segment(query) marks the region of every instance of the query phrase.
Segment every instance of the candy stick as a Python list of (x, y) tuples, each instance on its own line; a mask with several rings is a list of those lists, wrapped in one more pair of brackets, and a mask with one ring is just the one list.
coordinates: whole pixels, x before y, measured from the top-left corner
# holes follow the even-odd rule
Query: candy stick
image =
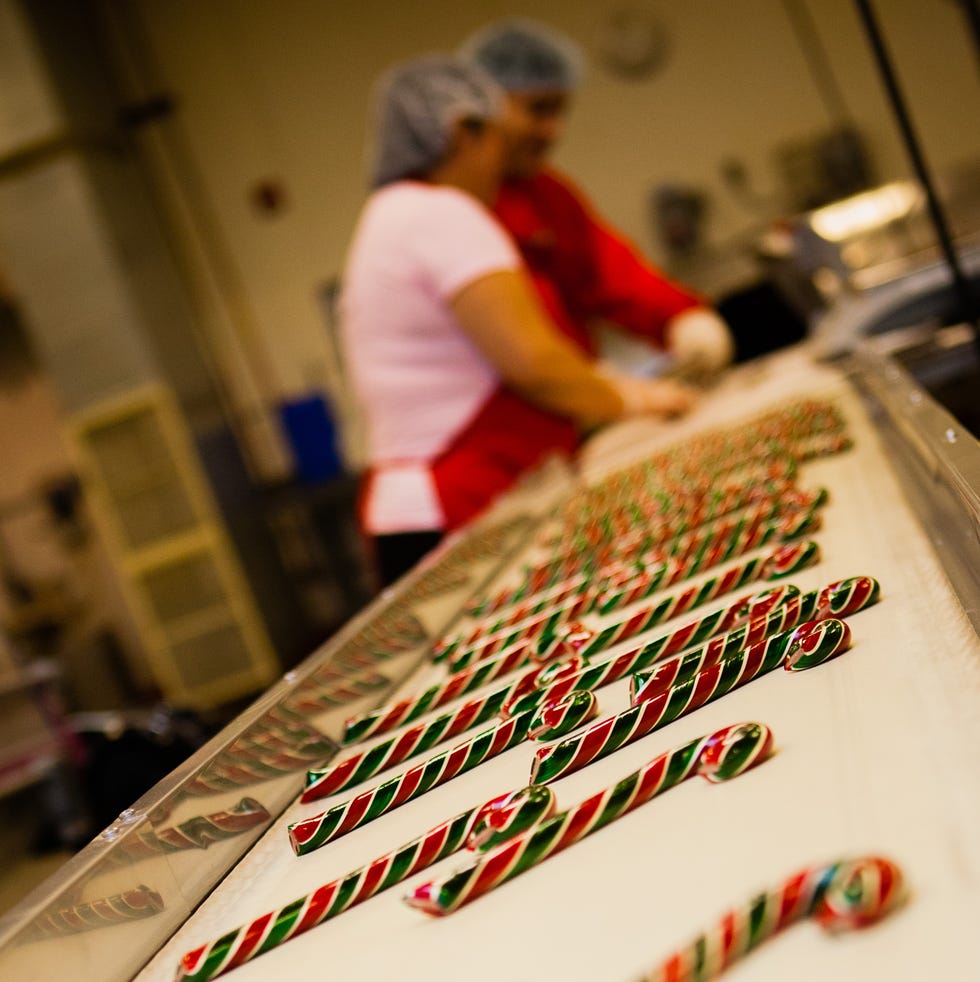
[[(386, 732), (413, 720), (444, 703), (486, 684), (499, 676), (532, 663), (532, 657), (525, 647), (516, 648), (463, 670), (417, 695), (388, 705), (347, 721), (343, 742), (347, 744)], [(788, 586), (739, 599), (728, 606), (682, 626), (663, 638), (644, 646), (644, 650), (658, 649), (664, 657), (761, 614), (799, 592), (796, 587)], [(700, 587), (683, 602), (685, 611), (697, 606), (719, 594), (729, 592), (742, 584), (746, 575), (743, 568), (736, 568)], [(495, 714), (509, 701), (526, 690), (536, 686), (541, 668), (535, 668), (507, 687), (507, 694), (500, 699), (500, 689), (476, 701), (479, 706), (489, 701), (493, 707), (468, 725), (475, 725)], [(816, 554), (816, 545), (809, 543), (801, 546), (785, 547), (769, 559), (779, 559), (779, 575), (791, 565), (786, 561), (790, 551), (801, 559)], [(675, 598), (667, 598), (654, 608), (661, 611), (659, 621), (677, 615), (681, 602)], [(454, 714), (444, 714), (431, 722), (436, 729), (445, 727)], [(568, 652), (556, 643), (549, 653), (549, 662)], [(466, 703), (455, 712), (466, 714), (472, 711), (473, 703)], [(404, 759), (385, 756), (386, 766)], [(419, 739), (425, 727), (411, 731), (414, 739)], [(568, 647), (568, 636), (564, 632), (559, 640)], [(457, 727), (445, 735), (450, 736), (462, 731)], [(754, 560), (750, 572), (757, 570), (760, 564)], [(764, 560), (762, 564), (766, 569), (777, 569), (776, 562), (766, 568)], [(633, 634), (650, 627), (649, 622), (645, 627), (633, 630)], [(382, 746), (391, 748), (393, 739)], [(387, 754), (387, 750), (377, 750), (377, 754)], [(437, 740), (427, 743), (431, 747)]]
[[(779, 411), (739, 425), (737, 429), (716, 430), (659, 452), (651, 459), (638, 462), (611, 473), (571, 499), (566, 508), (582, 511), (594, 502), (601, 503), (628, 494), (632, 495), (652, 479), (657, 483), (653, 490), (666, 497), (663, 487), (669, 484), (676, 485), (690, 475), (703, 475), (710, 469), (732, 473), (740, 469), (755, 477), (764, 467), (767, 474), (786, 473), (786, 465), (792, 468), (808, 441), (818, 437), (839, 434), (843, 429), (843, 420), (827, 412), (797, 425), (796, 418)], [(769, 466), (768, 459), (781, 456), (783, 466), (779, 471)], [(669, 497), (662, 504), (666, 510), (672, 503)]]
[(774, 521), (764, 521), (759, 514), (747, 514), (735, 520), (723, 520), (664, 542), (658, 542), (655, 536), (649, 537), (629, 550), (628, 554), (605, 557), (606, 562), (615, 562), (630, 576), (626, 563), (645, 550), (658, 545), (666, 556), (673, 558), (676, 562), (658, 563), (656, 569), (650, 571), (643, 592), (634, 593), (632, 600), (640, 599), (659, 589), (706, 569), (766, 544), (775, 538), (785, 541), (799, 537), (819, 527), (819, 518), (815, 506), (807, 511)]
[[(727, 570), (678, 595), (663, 598), (650, 611), (641, 611), (629, 619), (631, 634), (648, 629), (663, 621), (700, 606), (719, 596), (730, 592), (757, 578), (769, 580), (781, 579), (809, 566), (819, 558), (819, 550), (816, 542), (809, 541), (782, 546), (768, 556), (755, 558)], [(505, 652), (510, 660), (515, 658), (518, 650), (527, 651), (529, 661), (533, 658), (540, 661), (552, 660), (563, 652), (558, 648), (562, 640), (554, 628), (551, 634), (540, 638), (535, 651), (526, 641)], [(345, 733), (344, 742), (350, 742), (378, 732), (378, 727), (387, 725), (379, 716), (362, 723), (358, 721), (352, 724), (350, 739)], [(602, 613), (633, 601), (636, 597), (621, 591), (615, 595), (598, 594)], [(644, 595), (652, 591), (644, 587), (637, 592)], [(457, 659), (450, 659), (450, 664), (455, 667)], [(614, 634), (619, 628), (611, 628)]]
[(593, 693), (576, 692), (536, 711), (513, 717), (367, 791), (316, 816), (290, 825), (288, 829), (291, 846), (298, 855), (303, 855), (359, 827), (490, 759), (527, 738), (544, 740), (568, 733), (595, 716), (597, 704)]
[[(640, 609), (623, 621), (607, 626), (584, 641), (578, 651), (587, 658), (626, 639), (647, 631), (662, 623), (703, 605), (729, 589), (729, 573), (711, 578), (696, 586), (662, 599), (653, 606)], [(762, 563), (761, 572), (764, 579), (777, 579), (792, 575), (813, 564), (819, 560), (819, 548), (815, 542), (809, 541), (804, 543), (783, 547)]]
[(704, 982), (721, 974), (734, 962), (783, 929), (807, 918), (813, 918), (825, 929), (832, 932), (865, 927), (887, 915), (902, 901), (904, 893), (903, 877), (899, 867), (886, 858), (866, 857), (807, 868), (792, 875), (775, 889), (756, 895), (745, 904), (726, 913), (715, 927), (672, 955), (653, 971), (641, 977), (642, 982)]
[[(643, 535), (624, 545), (625, 533), (617, 539), (617, 556), (611, 559), (593, 575), (579, 571), (546, 593), (520, 603), (501, 614), (491, 623), (479, 621), (469, 627), (466, 632), (444, 639), (436, 644), (436, 650), (450, 655), (461, 647), (474, 645), (484, 635), (497, 632), (528, 618), (548, 607), (554, 607), (576, 598), (582, 597), (592, 580), (600, 583), (611, 577), (622, 579), (634, 579), (640, 575), (635, 563), (625, 558), (627, 552), (630, 556), (642, 554), (657, 546), (661, 546), (669, 536), (659, 530), (651, 531), (649, 523), (645, 523)], [(808, 509), (819, 505), (825, 492), (814, 493), (796, 492), (802, 501), (805, 497)], [(676, 523), (671, 527), (671, 535), (676, 537), (683, 531)], [(692, 527), (701, 523), (691, 522)]]
[(554, 795), (549, 788), (528, 787), (496, 798), (482, 806), (468, 809), (418, 837), (344, 876), (327, 883), (276, 911), (262, 916), (183, 956), (175, 978), (180, 982), (207, 982), (288, 941), (387, 889), (458, 850), (484, 851), (550, 817), (555, 811)]
[[(675, 601), (667, 599), (660, 601), (661, 620), (697, 606), (721, 594), (738, 588), (751, 579), (786, 576), (813, 563), (819, 555), (817, 543), (807, 542), (778, 549), (768, 557), (758, 557), (706, 581), (685, 597), (684, 606), (675, 607)], [(720, 564), (723, 560), (712, 554), (698, 553), (686, 560), (671, 559), (628, 579), (627, 584), (600, 590), (591, 605), (603, 616), (614, 610), (646, 598), (658, 590), (693, 576), (707, 567)], [(560, 623), (576, 615), (572, 609), (563, 612), (559, 610), (533, 624), (529, 629), (516, 633), (499, 643), (497, 638), (485, 646), (456, 652), (449, 660), (450, 669), (456, 671), (512, 643), (535, 643), (539, 655), (553, 644)], [(818, 516), (809, 513), (791, 525), (773, 525), (768, 527), (774, 535), (779, 534), (781, 538), (795, 537), (808, 531), (820, 522)], [(762, 544), (760, 540), (751, 545), (737, 534), (733, 538), (724, 540), (725, 559), (730, 558), (731, 547), (738, 539), (740, 553)], [(772, 537), (768, 531), (755, 537), (768, 539)]]
[(453, 672), (474, 662), (488, 658), (521, 643), (552, 635), (556, 625), (569, 616), (576, 616), (592, 607), (592, 594), (589, 588), (591, 581), (583, 580), (582, 588), (567, 599), (552, 606), (547, 606), (528, 620), (514, 624), (496, 633), (480, 636), (472, 644), (463, 644), (461, 639), (454, 639), (434, 652), (433, 661), (449, 660)]
[(538, 750), (532, 764), (531, 783), (547, 783), (601, 758), (746, 683), (781, 666), (791, 670), (801, 670), (821, 663), (846, 650), (851, 633), (845, 622), (835, 619), (807, 622), (794, 630), (771, 638), (710, 667), (652, 699), (642, 702), (619, 714), (602, 719), (580, 734)]
[(589, 603), (591, 578), (586, 574), (579, 573), (561, 582), (552, 589), (510, 609), (506, 614), (499, 617), (490, 624), (479, 622), (471, 625), (466, 631), (442, 639), (433, 646), (433, 661), (444, 660), (463, 648), (475, 646), (482, 638), (512, 629), (522, 622), (529, 620), (537, 614), (543, 614), (555, 608), (579, 604), (584, 611)]
[(417, 725), (362, 752), (351, 755), (322, 769), (308, 770), (307, 783), (301, 797), (302, 802), (307, 803), (353, 786), (392, 766), (420, 753), (477, 725), (497, 718), (511, 694), (511, 687), (504, 687), (466, 703), (454, 710)]
[[(710, 644), (700, 649), (661, 663), (650, 671), (640, 670), (632, 676), (630, 690), (630, 703), (635, 705), (659, 696), (710, 667), (732, 657), (732, 653), (724, 644)], [(789, 612), (786, 617), (787, 629), (798, 623), (853, 614), (876, 602), (879, 595), (878, 582), (868, 577), (857, 577), (832, 584), (818, 595), (822, 601), (827, 598), (829, 602), (820, 603), (812, 617), (799, 616), (794, 620)], [(561, 693), (557, 686), (549, 695), (557, 696)], [(783, 613), (782, 609), (769, 616), (775, 621), (775, 614)]]
[(162, 896), (150, 887), (142, 885), (111, 896), (77, 904), (45, 913), (34, 919), (26, 935), (31, 940), (66, 935), (129, 921), (151, 917), (162, 911), (165, 906)]
[[(643, 542), (646, 548), (691, 531), (696, 526), (720, 517), (750, 503), (756, 486), (744, 485), (720, 490), (712, 488), (696, 495), (678, 496), (677, 500), (670, 502), (668, 519), (663, 509), (656, 509), (661, 517), (652, 521), (646, 516), (637, 516), (645, 534), (637, 541)], [(516, 587), (507, 588), (470, 606), (468, 611), (473, 617), (497, 612), (521, 602), (539, 592), (553, 588), (559, 582), (575, 575), (588, 574), (603, 559), (596, 551), (596, 545), (583, 543), (577, 548), (573, 548), (571, 554), (525, 570), (523, 582)], [(555, 551), (569, 548), (562, 542), (555, 542), (550, 547)], [(814, 500), (814, 507), (824, 500), (826, 493), (818, 493)], [(790, 485), (782, 485), (772, 493), (786, 494)], [(613, 559), (617, 555), (614, 549), (605, 559)]]
[[(611, 531), (599, 533), (591, 525), (577, 531), (570, 530), (569, 535), (585, 536), (588, 544), (582, 547), (589, 550), (612, 549), (617, 555), (632, 554), (639, 548), (647, 548), (682, 534), (754, 503), (764, 516), (771, 518), (802, 509), (812, 509), (826, 502), (827, 494), (825, 488), (812, 492), (799, 489), (789, 483), (775, 487), (766, 487), (761, 497), (758, 493), (758, 486), (738, 487), (734, 489), (721, 489), (709, 498), (697, 498), (691, 507), (681, 509), (672, 514), (651, 516), (640, 501), (632, 499), (611, 510)], [(562, 549), (567, 536), (556, 541), (551, 548)]]
[[(820, 523), (819, 515), (814, 512), (807, 512), (780, 522), (770, 524), (744, 535), (744, 530), (736, 530), (730, 539), (715, 543), (712, 551), (700, 550), (682, 562), (667, 562), (662, 576), (651, 574), (648, 581), (643, 577), (638, 577), (634, 584), (621, 588), (603, 590), (596, 597), (596, 609), (603, 615), (647, 597), (652, 593), (683, 578), (688, 578), (705, 569), (764, 545), (775, 537), (785, 541), (797, 538), (818, 528)], [(797, 552), (790, 550), (785, 554), (808, 565), (813, 560), (812, 556), (801, 558)], [(790, 575), (785, 570), (778, 575)], [(679, 570), (682, 575), (678, 575), (674, 570)], [(725, 554), (719, 557), (719, 550)], [(814, 543), (810, 548), (817, 549)]]
[[(686, 507), (665, 513), (659, 500), (652, 501), (637, 493), (622, 503), (610, 502), (597, 521), (595, 516), (587, 515), (584, 522), (576, 521), (565, 530), (565, 534), (551, 543), (552, 548), (559, 548), (570, 539), (585, 538), (591, 549), (607, 546), (621, 547), (623, 538), (642, 529), (642, 534), (636, 538), (654, 537), (661, 540), (679, 535), (750, 504), (748, 488), (742, 487), (719, 488), (707, 498), (697, 498)], [(788, 489), (780, 489), (780, 493), (768, 495), (756, 503), (767, 507), (771, 515), (786, 508), (798, 507), (800, 502), (806, 501), (810, 506), (818, 499), (794, 488), (792, 496), (786, 493)]]
[[(642, 695), (630, 699), (634, 704), (684, 681), (711, 665), (731, 657), (742, 650), (776, 635), (788, 636), (787, 632), (803, 622), (853, 614), (876, 602), (879, 595), (878, 582), (868, 577), (855, 577), (830, 584), (822, 590), (800, 595), (794, 587), (791, 593), (778, 590), (758, 596), (764, 602), (753, 605), (751, 618), (744, 624), (681, 656), (669, 657), (690, 644), (669, 644), (673, 636), (669, 635), (600, 663), (590, 664), (580, 671), (567, 673), (547, 687), (527, 692), (504, 705), (503, 712), (508, 715), (529, 711), (546, 700), (556, 698), (576, 689), (596, 689), (633, 673), (633, 681), (651, 685)], [(653, 672), (642, 671), (655, 664)]]
[(608, 528), (603, 527), (603, 519), (629, 514), (629, 519), (644, 525), (656, 525), (677, 520), (685, 521), (689, 515), (697, 518), (696, 524), (736, 510), (764, 497), (777, 498), (792, 487), (794, 464), (788, 461), (780, 473), (755, 471), (722, 480), (720, 472), (708, 475), (702, 465), (695, 473), (696, 484), (691, 472), (682, 473), (675, 468), (672, 476), (662, 473), (671, 465), (655, 461), (649, 462), (660, 471), (652, 487), (644, 475), (630, 480), (620, 491), (612, 492), (607, 481), (594, 486), (591, 490), (571, 498), (566, 506), (567, 517), (564, 529), (549, 544), (596, 533), (606, 537), (617, 532), (615, 522)]
[[(759, 617), (798, 595), (797, 587), (786, 586), (741, 598), (734, 603), (618, 657), (611, 665), (602, 662), (585, 670), (572, 658), (551, 663), (560, 676), (544, 674), (548, 666), (525, 673), (509, 684), (466, 703), (425, 723), (421, 723), (399, 735), (323, 768), (310, 770), (301, 800), (309, 802), (349, 788), (406, 759), (429, 749), (440, 742), (498, 715), (511, 715), (539, 707), (553, 687), (556, 696), (572, 690), (596, 688), (713, 635)], [(375, 733), (392, 718), (399, 720), (413, 706), (402, 703), (392, 707), (390, 717), (380, 716), (373, 720)], [(563, 685), (565, 677), (572, 678), (579, 684)], [(809, 602), (807, 609), (817, 605)], [(519, 707), (513, 704), (521, 698)]]
[(772, 747), (772, 735), (768, 727), (758, 723), (742, 723), (727, 727), (662, 754), (614, 785), (531, 829), (506, 841), (468, 867), (443, 878), (421, 885), (404, 898), (409, 905), (430, 914), (445, 915), (600, 829), (661, 793), (698, 773), (715, 783), (738, 776), (767, 757)]
[(427, 688), (418, 694), (389, 704), (347, 720), (342, 740), (345, 745), (386, 732), (413, 721), (450, 701), (486, 685), (499, 677), (525, 667), (532, 661), (525, 646), (517, 646), (494, 657), (452, 674), (443, 681)]

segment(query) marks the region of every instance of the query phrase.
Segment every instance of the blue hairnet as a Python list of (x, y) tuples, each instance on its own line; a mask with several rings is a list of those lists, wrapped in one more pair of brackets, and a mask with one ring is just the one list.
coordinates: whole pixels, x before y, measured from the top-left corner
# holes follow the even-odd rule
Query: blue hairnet
[(545, 26), (525, 18), (514, 18), (491, 23), (469, 38), (461, 48), (461, 55), (482, 67), (507, 91), (530, 92), (551, 89), (567, 91), (576, 88), (582, 73), (582, 57), (579, 47), (568, 38)]
[(404, 178), (424, 174), (442, 159), (449, 147), (451, 134), (455, 124), (464, 119), (486, 120), (494, 117), (499, 111), (501, 93), (497, 84), (482, 69), (455, 56), (429, 55), (394, 67), (385, 73), (378, 82), (375, 94), (375, 131), (373, 159), (370, 168), (370, 181), (373, 188)]

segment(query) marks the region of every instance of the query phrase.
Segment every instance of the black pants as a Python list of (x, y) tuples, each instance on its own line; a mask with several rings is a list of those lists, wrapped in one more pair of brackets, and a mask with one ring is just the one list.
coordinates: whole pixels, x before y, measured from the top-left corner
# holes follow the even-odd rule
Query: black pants
[(441, 541), (443, 533), (439, 531), (425, 531), (423, 532), (401, 533), (375, 536), (373, 540), (376, 570), (381, 587), (389, 586), (409, 570)]

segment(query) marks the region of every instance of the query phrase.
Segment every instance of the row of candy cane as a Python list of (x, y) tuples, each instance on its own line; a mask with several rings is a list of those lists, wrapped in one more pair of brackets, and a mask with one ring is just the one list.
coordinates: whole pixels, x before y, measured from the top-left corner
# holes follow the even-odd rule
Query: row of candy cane
[[(177, 978), (191, 982), (206, 982), (332, 918), (464, 847), (471, 852), (489, 852), (549, 819), (554, 813), (554, 795), (549, 788), (534, 786), (494, 799), (481, 807), (469, 809), (360, 868), (326, 884), (274, 912), (262, 916), (183, 956)], [(742, 724), (724, 729), (660, 755), (616, 786), (628, 784), (638, 789), (627, 804), (633, 808), (698, 772), (715, 781), (733, 777), (767, 756), (772, 740), (769, 729), (759, 724)]]
[(623, 562), (604, 567), (597, 576), (577, 575), (559, 584), (537, 603), (522, 606), (519, 610), (533, 609), (531, 616), (515, 619), (504, 617), (489, 625), (481, 625), (445, 638), (434, 647), (434, 660), (448, 660), (453, 671), (520, 641), (553, 636), (558, 625), (569, 618), (593, 611), (604, 615), (737, 557), (775, 541), (789, 542), (811, 532), (820, 526), (815, 506), (774, 520), (770, 519), (768, 510), (753, 512), (700, 529), (654, 555), (645, 556), (636, 562)]
[[(733, 725), (664, 753), (604, 791), (555, 816), (553, 793), (547, 787), (533, 786), (500, 797), (479, 808), (471, 808), (388, 853), (290, 903), (187, 953), (180, 962), (176, 978), (185, 982), (208, 982), (338, 915), (460, 849), (483, 855), (474, 864), (445, 878), (419, 886), (404, 899), (411, 905), (432, 914), (446, 914), (564, 849), (697, 773), (716, 783), (733, 778), (766, 759), (774, 742), (770, 730), (758, 722)], [(651, 977), (665, 982), (707, 978), (768, 936), (803, 916), (813, 916), (832, 926), (865, 925), (890, 910), (900, 898), (901, 875), (896, 867), (884, 859), (807, 869), (725, 917), (717, 929), (671, 957)], [(773, 916), (758, 917), (771, 908)]]
[[(545, 689), (557, 683), (564, 675), (578, 671), (586, 662), (582, 655), (574, 656), (528, 670), (500, 687), (470, 699), (455, 708), (422, 722), (363, 751), (351, 754), (320, 769), (310, 771), (303, 801), (310, 801), (358, 783), (386, 768), (407, 759), (471, 728), (499, 716), (516, 699), (535, 690)], [(800, 595), (797, 588), (787, 585), (759, 594), (741, 598), (727, 607), (681, 626), (668, 634), (641, 645), (615, 660), (617, 675), (609, 673), (600, 681), (596, 676), (596, 685), (604, 684), (682, 649), (698, 639), (733, 630), (787, 604)], [(399, 704), (371, 720), (373, 733), (380, 734), (400, 725), (408, 715), (422, 715), (431, 705), (431, 700), (423, 693), (413, 701)], [(815, 611), (820, 606), (818, 594), (808, 595), (797, 608), (804, 612)], [(779, 630), (774, 621), (767, 621), (765, 631)], [(752, 631), (752, 636), (761, 633), (757, 625)], [(485, 685), (489, 678), (477, 675)], [(741, 638), (749, 637), (750, 633), (742, 632)]]
[(743, 648), (776, 635), (788, 644), (788, 630), (804, 621), (831, 616), (847, 616), (877, 601), (878, 583), (864, 576), (836, 582), (821, 590), (801, 595), (795, 587), (787, 586), (738, 600), (733, 604), (607, 660), (588, 665), (581, 654), (523, 674), (507, 684), (364, 750), (321, 768), (309, 771), (302, 801), (310, 802), (353, 786), (472, 727), (501, 715), (508, 716), (538, 708), (544, 701), (565, 695), (574, 689), (595, 689), (655, 664), (712, 635), (718, 635), (706, 647), (694, 649), (687, 661), (716, 657), (729, 657)]
[[(409, 722), (504, 675), (530, 665), (550, 663), (571, 653), (569, 645), (574, 643), (568, 634), (569, 629), (577, 637), (582, 638), (582, 628), (571, 620), (548, 644), (537, 645), (525, 639), (507, 647), (497, 654), (454, 672), (444, 680), (415, 695), (350, 718), (346, 722), (341, 742), (348, 745), (385, 732)], [(754, 558), (704, 581), (696, 587), (661, 599), (654, 605), (640, 609), (624, 620), (602, 632), (602, 638), (591, 638), (587, 644), (590, 654), (699, 607), (756, 579), (771, 581), (783, 579), (816, 562), (819, 552), (814, 542), (806, 542), (781, 548), (769, 556)], [(762, 610), (749, 610), (750, 598), (743, 598), (715, 624), (714, 615), (708, 615), (698, 630), (708, 629), (712, 633), (729, 629), (741, 615), (740, 604), (746, 607), (745, 614), (758, 613)], [(677, 635), (677, 642), (684, 641), (685, 635)]]
[[(807, 623), (703, 668), (639, 707), (585, 730), (583, 734), (538, 751), (533, 767), (537, 774), (547, 774), (545, 781), (609, 752), (782, 665), (798, 669), (811, 667), (847, 649), (850, 633), (843, 621), (832, 618)], [(578, 689), (536, 710), (525, 711), (430, 759), (319, 814), (289, 825), (290, 840), (297, 853), (309, 852), (361, 826), (465, 772), (527, 738), (541, 715), (572, 700), (572, 706), (584, 706), (574, 698), (595, 693)], [(626, 717), (633, 712), (638, 718)]]

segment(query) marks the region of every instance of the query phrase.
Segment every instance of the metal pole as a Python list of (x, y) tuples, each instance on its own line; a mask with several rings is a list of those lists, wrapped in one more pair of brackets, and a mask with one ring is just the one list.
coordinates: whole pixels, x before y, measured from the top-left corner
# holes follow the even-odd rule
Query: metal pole
[(948, 266), (950, 270), (964, 320), (969, 321), (977, 328), (978, 318), (974, 296), (960, 265), (943, 211), (906, 106), (904, 99), (879, 27), (870, 0), (855, 0), (862, 21), (876, 60), (915, 172), (926, 194), (929, 211)]

